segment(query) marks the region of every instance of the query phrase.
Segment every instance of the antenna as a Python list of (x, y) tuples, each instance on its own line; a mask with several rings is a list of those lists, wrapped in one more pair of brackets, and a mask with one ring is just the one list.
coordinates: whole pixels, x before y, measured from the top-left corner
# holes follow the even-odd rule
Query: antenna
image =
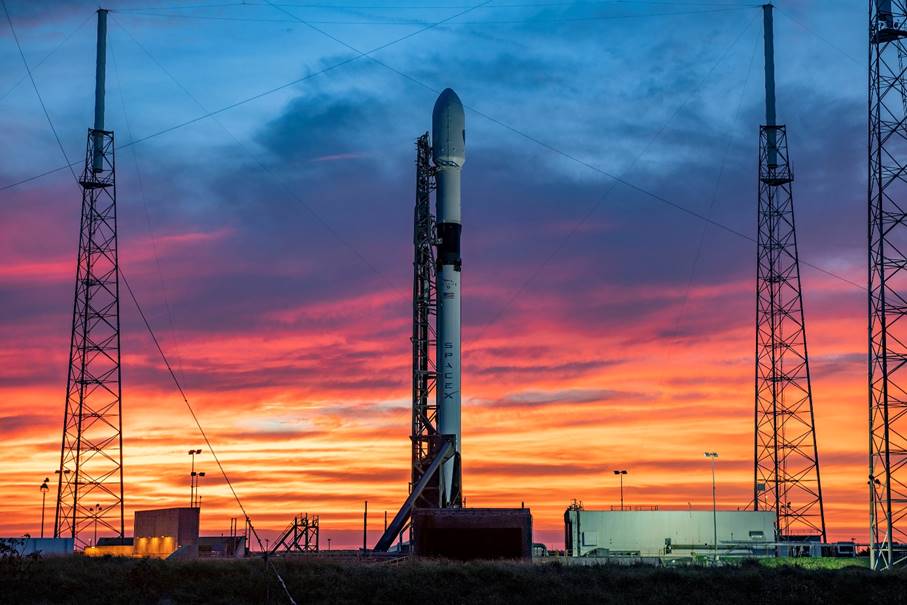
[(764, 12), (766, 124), (760, 127), (758, 190), (757, 288), (754, 464), (754, 510), (773, 511), (777, 516), (777, 530), (782, 541), (816, 537), (824, 543), (826, 534), (813, 411), (813, 405), (803, 309), (792, 190), (793, 174), (790, 167), (785, 126), (776, 124), (772, 4), (765, 4)]
[(95, 121), (88, 133), (84, 167), (80, 183), (82, 187), (82, 204), (70, 350), (54, 532), (54, 538), (73, 538), (75, 547), (85, 547), (88, 541), (81, 539), (81, 532), (96, 524), (122, 538), (124, 534), (124, 509), (122, 453), (122, 418), (119, 301), (119, 280), (115, 176), (114, 133), (104, 129), (104, 82), (107, 10), (98, 9), (97, 71), (95, 85)]
[(870, 441), (868, 484), (870, 495), (870, 564), (873, 569), (885, 570), (907, 562), (907, 464), (907, 335), (904, 331), (907, 312), (907, 250), (903, 245), (907, 232), (907, 187), (903, 178), (907, 168), (903, 141), (907, 133), (907, 79), (905, 75), (907, 9), (903, 2), (869, 0), (869, 121), (868, 125), (869, 295), (869, 407)]

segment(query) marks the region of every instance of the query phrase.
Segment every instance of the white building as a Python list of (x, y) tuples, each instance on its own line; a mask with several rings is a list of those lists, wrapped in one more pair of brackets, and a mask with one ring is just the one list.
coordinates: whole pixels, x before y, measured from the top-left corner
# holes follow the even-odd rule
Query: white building
[(773, 553), (776, 536), (775, 529), (776, 515), (772, 512), (736, 511), (722, 511), (702, 510), (600, 511), (569, 507), (565, 513), (565, 548), (567, 556), (593, 556), (685, 557), (714, 554), (716, 527), (719, 556), (769, 555)]

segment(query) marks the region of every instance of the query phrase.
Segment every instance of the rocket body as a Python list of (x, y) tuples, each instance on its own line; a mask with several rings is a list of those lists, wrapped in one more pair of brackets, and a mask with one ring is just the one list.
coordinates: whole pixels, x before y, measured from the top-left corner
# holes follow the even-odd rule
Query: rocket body
[[(462, 103), (453, 90), (445, 89), (435, 103), (432, 119), (432, 156), (436, 168), (437, 280), (437, 345), (436, 360), (437, 378), (436, 389), (438, 428), (441, 435), (453, 435), (455, 439), (455, 450), (459, 454), (461, 450), (461, 271), (460, 238), (462, 230), (460, 184), (461, 168), (465, 161), (465, 117)], [(454, 476), (460, 469), (452, 459), (443, 464), (440, 470), (441, 507), (460, 506), (459, 477)]]

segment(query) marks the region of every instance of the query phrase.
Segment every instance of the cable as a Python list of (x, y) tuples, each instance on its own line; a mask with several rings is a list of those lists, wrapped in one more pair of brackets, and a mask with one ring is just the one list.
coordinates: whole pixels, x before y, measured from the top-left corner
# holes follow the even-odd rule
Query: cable
[[(390, 47), (444, 24), (451, 20), (490, 3), (493, 0), (487, 0), (480, 4), (422, 28), (401, 37), (380, 45), (368, 51), (338, 62), (320, 70), (270, 89), (261, 92), (228, 105), (145, 136), (117, 146), (117, 151), (152, 139), (244, 105), (269, 95), (286, 89), (354, 62), (362, 58)], [(64, 165), (0, 187), (1, 192), (72, 167), (72, 163)]]
[[(493, 4), (489, 9), (568, 7), (588, 5), (597, 6), (612, 4), (622, 4), (643, 6), (656, 5), (726, 7), (760, 7), (762, 4), (741, 4), (730, 2), (701, 2), (658, 0), (589, 0), (573, 2), (550, 2)], [(456, 4), (431, 4), (425, 3), (405, 5), (345, 4), (304, 4), (276, 3), (278, 7), (293, 8), (307, 8), (331, 10), (436, 10), (469, 8), (470, 5)], [(117, 8), (117, 12), (132, 12), (152, 10), (167, 10), (205, 8), (253, 7), (267, 7), (267, 3), (239, 2), (221, 3), (186, 5), (172, 5)]]
[[(476, 341), (480, 340), (494, 323), (495, 324), (511, 305), (566, 246), (571, 239), (610, 195), (619, 183), (615, 179), (599, 199), (588, 210), (536, 269), (511, 295), (498, 313), (482, 326)], [(632, 162), (630, 170), (634, 168), (650, 149), (652, 145), (661, 135), (669, 124), (673, 123), (676, 117), (690, 102), (719, 66), (723, 62), (756, 19), (755, 15), (734, 39), (699, 82), (695, 88), (662, 125)]]
[(860, 66), (864, 66), (864, 62), (855, 58), (838, 46), (814, 30), (809, 27), (791, 14), (775, 5), (775, 10), (800, 27), (813, 35), (833, 49), (838, 52), (851, 61)]
[[(294, 14), (270, 3), (272, 7), (290, 16), (314, 30), (357, 53), (356, 55), (308, 75), (233, 103), (218, 109), (129, 142), (119, 147), (123, 148), (138, 144), (227, 111), (333, 70), (363, 58), (367, 58), (419, 86), (437, 94), (437, 89), (375, 58), (373, 54), (443, 24), (468, 12), (489, 4), (492, 0), (488, 0), (466, 10), (367, 51), (361, 51), (314, 25), (310, 25)], [(723, 224), (673, 201), (628, 181), (524, 132), (473, 107), (466, 105), (465, 107), (474, 113), (553, 153), (603, 175), (633, 190), (684, 213), (704, 221), (727, 232), (752, 242), (756, 242), (753, 238), (729, 226)], [(864, 290), (865, 288), (846, 278), (804, 260), (803, 264), (836, 279)], [(68, 166), (64, 166), (0, 187), (2, 191), (56, 172)]]
[(53, 133), (57, 143), (76, 184), (79, 185), (79, 180), (74, 170), (59, 136), (37, 86), (23, 51), (6, 4), (6, 0), (0, 0), (19, 53), (26, 70), (29, 79), (41, 106), (47, 121)]
[[(702, 228), (698, 244), (688, 278), (680, 310), (674, 324), (676, 337), (679, 333), (681, 324), (685, 321), (686, 312), (694, 279), (705, 242), (706, 235), (709, 225), (705, 224)], [(730, 133), (728, 133), (712, 197), (708, 210), (709, 216), (718, 202), (721, 182), (725, 169), (728, 154), (732, 143)], [(741, 89), (740, 96), (734, 117), (734, 124), (739, 120), (743, 106), (746, 92), (755, 58), (759, 40), (758, 36), (754, 40), (753, 47)]]
[[(149, 334), (173, 382), (177, 389), (206, 445), (217, 465), (235, 500), (246, 520), (251, 520), (208, 437), (187, 397), (185, 392), (158, 340), (156, 335), (121, 267), (118, 267), (119, 275)], [(271, 567), (291, 604), (296, 605), (296, 603), (279, 573), (271, 561), (266, 556), (266, 564)], [(262, 541), (253, 525), (249, 523), (250, 530), (255, 537), (261, 550), (265, 550)]]
[[(89, 15), (73, 30), (52, 50), (47, 54), (32, 67), (34, 72), (57, 52), (90, 20), (94, 13), (89, 13)], [(26, 75), (21, 78), (13, 86), (0, 96), (0, 101), (4, 100), (29, 77)]]
[[(605, 176), (626, 187), (691, 216), (752, 242), (756, 240), (734, 228), (714, 220), (698, 212), (618, 176), (543, 141), (471, 106), (464, 104), (465, 108), (482, 117), (532, 142), (549, 151)], [(309, 23), (290, 12), (283, 9), (269, 1), (265, 0), (276, 9), (295, 18), (300, 22), (317, 32), (351, 50), (365, 56), (364, 52), (359, 50), (337, 37)], [(370, 55), (368, 59), (411, 82), (438, 95), (440, 90)], [(825, 274), (864, 290), (866, 288), (846, 278), (805, 261), (804, 264)]]
[[(179, 351), (180, 345), (177, 336), (172, 308), (164, 281), (159, 252), (158, 241), (152, 225), (144, 185), (144, 181), (140, 167), (137, 148), (133, 145), (130, 149), (133, 160), (146, 227), (151, 238), (152, 252), (155, 261), (160, 289), (169, 322), (170, 334), (173, 341), (177, 366), (184, 379), (181, 356)], [(126, 108), (124, 89), (120, 75), (112, 36), (108, 43), (119, 92), (119, 98), (127, 134), (132, 138), (132, 130), (128, 112)]]
[[(514, 24), (535, 24), (573, 22), (582, 22), (648, 18), (657, 17), (694, 15), (741, 10), (748, 7), (731, 7), (691, 11), (679, 11), (659, 13), (608, 15), (597, 15), (574, 17), (560, 17), (495, 20), (460, 21), (449, 25), (463, 26)], [(130, 12), (129, 16), (140, 16), (182, 19), (207, 20), (233, 22), (251, 22), (280, 23), (297, 22), (291, 19), (276, 19), (199, 15), (191, 15), (163, 13)], [(364, 21), (322, 20), (307, 20), (307, 23), (322, 25), (377, 25), (388, 26), (425, 25), (427, 21), (411, 19), (394, 21), (376, 20)]]
[[(300, 204), (333, 236), (346, 247), (366, 266), (377, 275), (381, 275), (381, 271), (371, 263), (369, 259), (335, 229), (317, 212), (291, 189), (281, 183), (280, 185), (284, 192)], [(114, 17), (116, 23), (151, 60), (154, 64), (204, 112), (208, 111), (204, 105), (168, 70), (163, 66), (140, 41)], [(241, 148), (245, 151), (247, 156), (255, 162), (263, 172), (273, 176), (273, 171), (252, 152), (250, 148), (239, 140), (221, 121), (214, 117), (213, 121)]]

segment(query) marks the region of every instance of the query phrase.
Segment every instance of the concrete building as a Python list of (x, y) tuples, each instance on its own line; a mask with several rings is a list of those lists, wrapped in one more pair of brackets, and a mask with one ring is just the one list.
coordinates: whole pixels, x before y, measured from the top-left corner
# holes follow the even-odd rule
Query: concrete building
[(717, 522), (718, 556), (765, 556), (774, 553), (775, 533), (775, 514), (771, 512), (737, 511), (718, 511), (713, 515), (713, 510), (679, 510), (613, 511), (587, 510), (571, 506), (565, 513), (565, 551), (568, 556), (581, 557), (631, 556), (636, 557), (688, 557), (713, 554), (715, 550), (715, 531)]

